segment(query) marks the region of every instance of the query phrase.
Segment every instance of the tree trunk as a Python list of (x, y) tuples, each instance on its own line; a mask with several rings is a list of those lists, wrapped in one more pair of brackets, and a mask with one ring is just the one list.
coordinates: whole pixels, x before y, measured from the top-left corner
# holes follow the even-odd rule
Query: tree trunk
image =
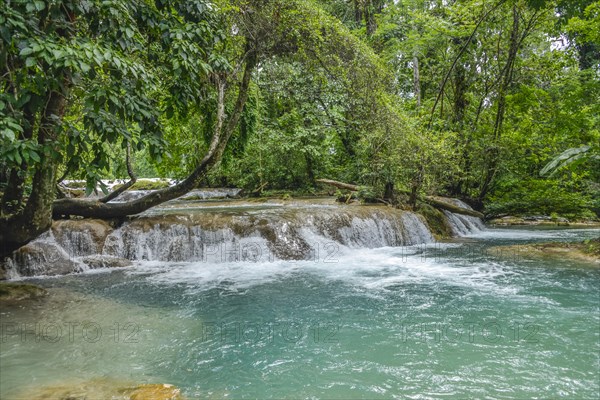
[[(485, 218), (483, 214), (477, 211), (464, 208), (451, 204), (439, 199), (434, 196), (426, 196), (419, 199), (437, 208), (455, 213), (481, 218)], [(328, 179), (318, 179), (317, 182), (352, 191), (359, 191), (360, 186), (337, 181)], [(411, 195), (411, 192), (406, 193)]]
[(128, 141), (126, 151), (126, 164), (128, 175), (130, 178), (130, 180), (117, 189), (112, 192), (101, 199), (99, 201), (103, 203), (107, 203), (117, 197), (136, 183), (137, 177), (134, 172), (132, 167), (131, 160), (131, 145)]
[(322, 183), (336, 187), (342, 189), (344, 189), (352, 191), (358, 191), (360, 187), (357, 185), (350, 184), (333, 180), (327, 179), (317, 179), (316, 182)]
[(361, 0), (354, 0), (354, 9), (355, 19), (355, 23), (360, 26), (360, 25), (362, 22), (363, 15), (361, 3)]
[(19, 167), (10, 169), (8, 181), (1, 200), (3, 214), (8, 215), (18, 211), (21, 205), (24, 192), (25, 182), (25, 177), (27, 169), (27, 164), (23, 161)]
[(452, 73), (452, 72), (458, 61), (468, 46), (471, 42), (481, 24), (487, 17), (489, 15), (504, 3), (505, 0), (500, 0), (499, 2), (483, 14), (475, 26), (471, 34), (460, 49), (453, 61), (449, 69), (444, 76), (439, 89), (438, 93), (431, 111), (429, 123), (429, 128), (433, 122), (435, 111), (438, 103), (442, 100), (442, 107), (443, 105), (443, 99), (444, 89)]
[(365, 21), (367, 36), (370, 37), (374, 34), (377, 28), (375, 17), (375, 8), (373, 4), (373, 0), (365, 0), (365, 9), (364, 13), (365, 17)]
[(463, 208), (446, 202), (438, 199), (433, 196), (426, 196), (423, 201), (437, 208), (455, 213), (471, 216), (479, 218), (484, 218), (483, 214), (477, 211)]
[[(460, 60), (454, 69), (453, 80), (454, 91), (453, 104), (453, 115), (452, 120), (454, 128), (457, 133), (457, 146), (462, 149), (460, 161), (461, 165), (468, 156), (467, 145), (470, 139), (468, 130), (464, 128), (465, 113), (469, 103), (466, 95), (468, 87), (467, 76), (467, 72), (465, 67), (464, 60)], [(462, 172), (451, 176), (447, 186), (449, 194), (453, 196), (462, 196), (464, 192), (463, 190), (464, 176)], [(462, 38), (455, 38), (453, 41), (456, 46), (464, 45), (465, 36)]]
[[(27, 173), (27, 164), (24, 160), (19, 167), (10, 170), (9, 178), (1, 200), (1, 212), (7, 215), (17, 212), (21, 206), (23, 198)], [(31, 139), (33, 136), (33, 132), (35, 124), (35, 113), (28, 105), (24, 111), (24, 118), (27, 124), (23, 132), (23, 139)]]
[(416, 54), (413, 57), (413, 89), (416, 101), (416, 105), (419, 109), (421, 105), (421, 91), (419, 64), (419, 60)]
[[(13, 251), (26, 244), (47, 230), (52, 225), (52, 207), (56, 194), (56, 170), (58, 162), (52, 153), (56, 151), (58, 131), (55, 120), (60, 120), (64, 114), (66, 105), (66, 94), (53, 91), (48, 94), (47, 104), (41, 119), (38, 134), (38, 143), (46, 147), (45, 153), (41, 155), (41, 161), (36, 168), (32, 184), (33, 189), (23, 210), (15, 214), (0, 219), (0, 241), (2, 245), (0, 249), (0, 257), (10, 255)], [(69, 83), (65, 82), (63, 90), (68, 90)]]
[(388, 181), (385, 185), (384, 194), (383, 199), (391, 202), (393, 203), (395, 196), (395, 194), (394, 183)]
[(509, 51), (500, 88), (498, 94), (498, 102), (493, 134), (492, 146), (488, 148), (488, 161), (486, 169), (478, 198), (479, 201), (483, 201), (489, 190), (497, 172), (498, 164), (500, 155), (498, 146), (502, 131), (506, 106), (506, 96), (512, 82), (514, 66), (519, 48), (519, 14), (516, 4), (513, 7), (513, 23), (511, 33)]
[(304, 154), (304, 155), (306, 166), (307, 178), (311, 186), (314, 186), (315, 182), (315, 178), (313, 162), (311, 155), (308, 152)]

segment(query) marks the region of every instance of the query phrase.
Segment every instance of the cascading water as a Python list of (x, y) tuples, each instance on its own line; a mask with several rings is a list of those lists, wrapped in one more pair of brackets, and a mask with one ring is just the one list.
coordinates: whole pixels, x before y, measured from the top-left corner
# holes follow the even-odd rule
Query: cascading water
[[(22, 249), (4, 263), (8, 277), (47, 275), (59, 275), (103, 267), (126, 266), (134, 262), (150, 261), (171, 262), (194, 262), (201, 261), (215, 263), (235, 261), (292, 260), (308, 260), (328, 248), (372, 248), (416, 245), (435, 242), (434, 238), (424, 218), (417, 214), (381, 206), (303, 205), (284, 206), (280, 204), (260, 206), (246, 204), (220, 207), (194, 206), (178, 201), (132, 219), (115, 228), (103, 221), (89, 220), (57, 221), (49, 232)], [(449, 225), (458, 237), (483, 229), (483, 223), (478, 218), (446, 213)], [(457, 201), (457, 205), (468, 208), (466, 204)]]
[[(448, 211), (444, 211), (452, 231), (455, 236), (465, 236), (479, 232), (485, 228), (483, 221), (479, 218), (460, 214), (452, 213)], [(465, 209), (472, 210), (470, 206), (458, 199), (445, 199), (454, 205)]]

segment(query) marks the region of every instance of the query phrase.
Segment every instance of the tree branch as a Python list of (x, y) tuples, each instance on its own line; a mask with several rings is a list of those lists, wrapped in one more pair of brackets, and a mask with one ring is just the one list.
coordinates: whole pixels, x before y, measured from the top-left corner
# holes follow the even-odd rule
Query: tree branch
[(55, 217), (74, 215), (85, 217), (106, 218), (115, 218), (138, 214), (161, 203), (180, 197), (196, 187), (208, 171), (219, 162), (228, 141), (238, 124), (247, 99), (252, 74), (257, 63), (257, 55), (255, 51), (250, 51), (247, 60), (234, 109), (224, 129), (222, 129), (224, 122), (225, 82), (219, 79), (217, 83), (217, 88), (219, 101), (218, 110), (219, 115), (214, 134), (208, 151), (192, 173), (184, 180), (178, 184), (171, 187), (155, 191), (139, 199), (124, 203), (104, 203), (96, 201), (77, 199), (61, 199), (54, 202), (53, 213)]
[(434, 114), (437, 106), (443, 94), (445, 86), (447, 82), (450, 77), (452, 72), (458, 61), (470, 43), (482, 22), (486, 19), (489, 14), (496, 10), (499, 6), (503, 4), (505, 0), (500, 0), (496, 5), (486, 12), (483, 15), (479, 20), (473, 30), (471, 34), (460, 50), (456, 56), (451, 66), (444, 77), (437, 96), (431, 111), (430, 118), (428, 125), (429, 129), (433, 121)]
[(107, 203), (114, 199), (127, 190), (136, 183), (137, 177), (134, 172), (131, 163), (131, 145), (128, 141), (126, 151), (126, 164), (127, 170), (130, 180), (126, 183), (122, 185), (117, 189), (112, 192), (101, 199), (99, 201), (103, 203)]

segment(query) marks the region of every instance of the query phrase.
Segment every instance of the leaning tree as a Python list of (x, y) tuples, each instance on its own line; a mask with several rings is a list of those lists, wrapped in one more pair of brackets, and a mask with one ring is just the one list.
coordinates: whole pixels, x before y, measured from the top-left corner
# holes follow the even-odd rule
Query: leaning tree
[[(0, 6), (0, 145), (0, 182), (2, 191), (0, 223), (0, 256), (5, 256), (49, 229), (53, 217), (72, 216), (112, 218), (136, 214), (181, 195), (198, 186), (205, 175), (221, 158), (228, 141), (236, 133), (247, 100), (252, 77), (260, 64), (297, 53), (307, 54), (322, 63), (355, 57), (360, 51), (347, 40), (352, 35), (308, 0), (171, 1), (167, 0), (59, 0), (33, 1), (5, 0)], [(164, 143), (164, 125), (191, 118), (207, 109), (206, 104), (213, 104), (211, 112), (212, 130), (206, 152), (183, 181), (174, 186), (153, 192), (139, 199), (124, 203), (111, 203), (117, 192), (96, 200), (57, 198), (57, 182), (75, 172), (85, 176), (89, 190), (96, 187), (104, 170), (108, 169), (115, 147), (121, 147), (127, 156), (126, 163), (131, 180), (118, 190), (129, 188), (136, 179), (129, 157), (133, 150), (147, 149), (150, 157), (160, 158)]]

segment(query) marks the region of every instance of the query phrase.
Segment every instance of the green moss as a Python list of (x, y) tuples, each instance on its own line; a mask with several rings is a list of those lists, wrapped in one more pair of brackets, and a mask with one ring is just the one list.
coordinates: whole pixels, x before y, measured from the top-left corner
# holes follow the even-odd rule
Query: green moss
[(61, 184), (70, 189), (85, 189), (86, 185), (86, 182), (84, 181), (72, 181), (64, 183)]
[[(159, 180), (157, 181), (145, 179), (140, 179), (127, 190), (157, 190), (166, 188), (170, 186), (169, 182), (165, 180)], [(115, 185), (113, 190), (117, 190), (124, 185)]]
[(597, 239), (591, 239), (585, 240), (582, 244), (582, 251), (586, 254), (600, 258), (600, 238), (595, 238)]
[(170, 186), (169, 182), (161, 180), (157, 181), (147, 180), (139, 180), (129, 189), (134, 190), (156, 190), (166, 188)]
[(37, 299), (46, 295), (48, 292), (44, 289), (34, 285), (28, 284), (4, 283), (0, 285), (0, 302), (13, 302), (32, 299)]
[(446, 238), (452, 236), (452, 232), (450, 227), (445, 216), (442, 212), (435, 208), (427, 204), (421, 203), (416, 211), (423, 216), (426, 220), (432, 233), (439, 238)]
[(85, 190), (81, 189), (73, 189), (69, 191), (69, 192), (72, 196), (76, 198), (80, 198), (85, 196)]

